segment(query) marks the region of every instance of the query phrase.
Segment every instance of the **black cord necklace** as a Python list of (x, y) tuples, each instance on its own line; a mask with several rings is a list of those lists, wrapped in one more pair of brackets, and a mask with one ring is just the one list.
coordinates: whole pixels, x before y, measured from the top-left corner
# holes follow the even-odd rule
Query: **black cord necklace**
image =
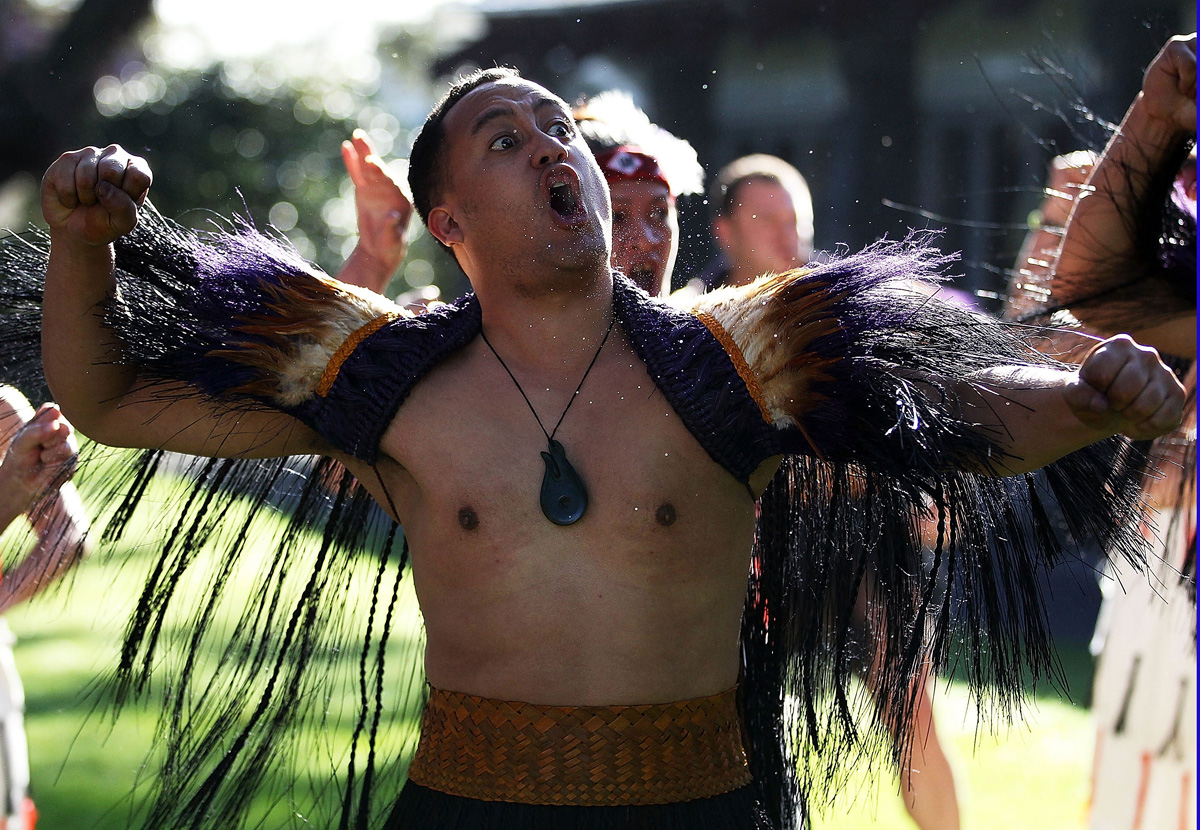
[(554, 437), (596, 362), (615, 324), (615, 314), (590, 363), (553, 429), (547, 432), (530, 400), (513, 374), (481, 329), (482, 339), (505, 370), (524, 399), (548, 442), (548, 451), (540, 452), (546, 468), (541, 487), (540, 501), (543, 514), (556, 525), (565, 526), (577, 522), (585, 513), (588, 503), (588, 496), (582, 480), (566, 457), (564, 448)]

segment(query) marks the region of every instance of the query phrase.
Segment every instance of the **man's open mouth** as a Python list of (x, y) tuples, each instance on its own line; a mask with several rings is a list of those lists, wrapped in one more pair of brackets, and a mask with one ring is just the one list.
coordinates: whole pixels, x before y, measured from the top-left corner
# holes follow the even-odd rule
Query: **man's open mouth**
[(559, 180), (551, 183), (548, 188), (549, 196), (549, 207), (561, 222), (568, 225), (577, 223), (584, 218), (584, 213), (577, 189), (573, 182), (569, 180)]

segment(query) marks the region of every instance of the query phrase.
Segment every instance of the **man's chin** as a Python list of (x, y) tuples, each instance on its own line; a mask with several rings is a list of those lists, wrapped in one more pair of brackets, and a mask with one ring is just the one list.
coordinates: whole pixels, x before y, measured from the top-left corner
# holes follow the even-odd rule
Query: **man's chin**
[(607, 268), (610, 257), (610, 250), (602, 234), (582, 233), (562, 248), (561, 261), (567, 267), (582, 269)]

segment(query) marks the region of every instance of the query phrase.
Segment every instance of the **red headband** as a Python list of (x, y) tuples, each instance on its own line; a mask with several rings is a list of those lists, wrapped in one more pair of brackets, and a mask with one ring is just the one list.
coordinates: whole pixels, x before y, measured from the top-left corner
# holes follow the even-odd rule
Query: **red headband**
[(669, 181), (656, 159), (648, 155), (638, 147), (622, 145), (606, 151), (596, 154), (596, 159), (606, 178), (610, 183), (625, 180), (646, 180), (662, 182), (673, 194)]

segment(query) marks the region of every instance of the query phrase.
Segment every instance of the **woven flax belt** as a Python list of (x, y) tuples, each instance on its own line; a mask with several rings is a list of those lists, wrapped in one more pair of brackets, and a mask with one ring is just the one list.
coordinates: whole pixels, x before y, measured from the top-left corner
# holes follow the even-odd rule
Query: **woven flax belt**
[(554, 805), (599, 806), (663, 804), (714, 796), (747, 785), (751, 780), (744, 752), (734, 690), (708, 697), (667, 704), (596, 707), (551, 707), (495, 700), (433, 689), (423, 717), (420, 742), (408, 776), (413, 782), (444, 793), (483, 800)]

